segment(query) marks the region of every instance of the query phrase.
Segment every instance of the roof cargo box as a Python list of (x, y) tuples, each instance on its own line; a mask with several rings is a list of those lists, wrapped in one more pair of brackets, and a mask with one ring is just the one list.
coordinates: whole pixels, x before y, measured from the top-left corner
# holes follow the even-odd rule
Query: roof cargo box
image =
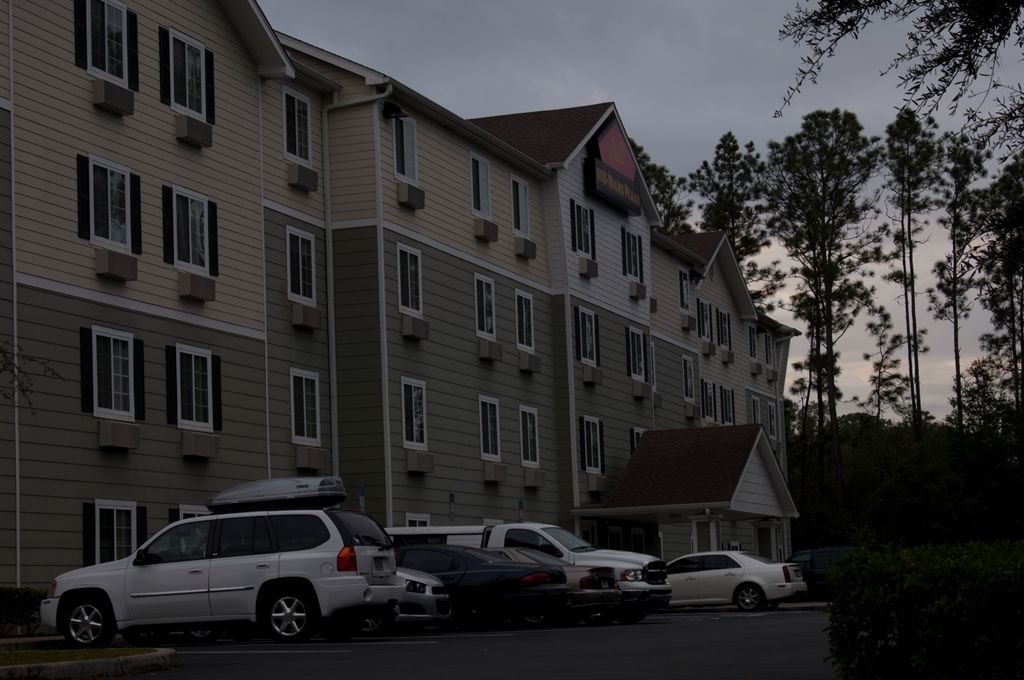
[(217, 513), (290, 508), (324, 508), (338, 505), (346, 500), (347, 494), (341, 479), (335, 475), (326, 477), (296, 477), (259, 480), (235, 486), (219, 493), (209, 499), (206, 504), (211, 511)]

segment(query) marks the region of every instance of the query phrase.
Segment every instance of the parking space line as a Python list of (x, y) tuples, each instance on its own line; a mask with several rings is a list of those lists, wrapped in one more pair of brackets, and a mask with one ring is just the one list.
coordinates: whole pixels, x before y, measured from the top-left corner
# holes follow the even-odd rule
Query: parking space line
[(377, 641), (373, 640), (352, 640), (348, 644), (372, 646), (395, 645), (434, 645), (440, 642), (437, 640), (381, 640)]
[(306, 654), (310, 653), (323, 654), (339, 654), (352, 653), (353, 650), (338, 649), (334, 650), (320, 649), (308, 649), (300, 650), (292, 649), (264, 650), (241, 649), (237, 650), (220, 650), (190, 651), (176, 650), (177, 655), (204, 655), (273, 654)]

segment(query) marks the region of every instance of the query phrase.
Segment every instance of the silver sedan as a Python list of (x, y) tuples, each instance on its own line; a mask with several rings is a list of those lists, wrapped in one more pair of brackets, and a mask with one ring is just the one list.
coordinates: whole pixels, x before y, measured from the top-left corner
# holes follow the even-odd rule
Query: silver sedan
[[(398, 578), (404, 583), (404, 594), (399, 603), (399, 610), (393, 621), (398, 624), (425, 625), (441, 623), (450, 617), (451, 605), (447, 589), (441, 581), (431, 574), (416, 570), (400, 567), (397, 571)], [(366, 618), (362, 627), (362, 633), (376, 633), (386, 626), (387, 621), (379, 616)]]

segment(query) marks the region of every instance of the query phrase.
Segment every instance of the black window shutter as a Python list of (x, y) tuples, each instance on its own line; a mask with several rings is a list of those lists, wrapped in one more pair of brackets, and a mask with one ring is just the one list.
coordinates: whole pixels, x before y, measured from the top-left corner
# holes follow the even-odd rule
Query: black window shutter
[(136, 506), (136, 543), (133, 549), (137, 548), (148, 539), (148, 527), (147, 510), (146, 506)]
[(221, 364), (221, 357), (218, 355), (212, 355), (212, 367), (211, 371), (212, 375), (212, 417), (213, 427), (215, 431), (223, 430), (221, 387), (222, 383)]
[(81, 392), (81, 412), (91, 413), (94, 411), (93, 396), (93, 362), (92, 329), (88, 327), (80, 327), (80, 362), (81, 376), (80, 380)]
[(174, 237), (174, 199), (172, 187), (165, 185), (162, 189), (163, 240), (163, 258), (166, 263), (173, 264), (175, 260)]
[(650, 381), (650, 377), (648, 363), (648, 339), (645, 333), (642, 337), (643, 337), (643, 363), (644, 377), (646, 381)]
[(131, 239), (131, 249), (134, 254), (142, 254), (142, 235), (141, 212), (141, 183), (139, 175), (130, 174), (130, 191), (131, 213), (130, 217)]
[(76, 65), (84, 69), (88, 68), (87, 41), (87, 4), (86, 0), (74, 0), (74, 17), (75, 39), (74, 45)]
[(138, 42), (137, 13), (128, 11), (126, 14), (127, 50), (127, 67), (128, 85), (131, 90), (139, 91), (139, 75)]
[(621, 235), (622, 268), (622, 273), (624, 276), (628, 274), (627, 251), (627, 236), (625, 227), (620, 227)]
[(91, 199), (90, 164), (89, 157), (82, 155), (77, 155), (77, 162), (78, 232), (79, 237), (87, 240), (91, 238)]
[(144, 422), (146, 405), (145, 398), (145, 376), (144, 343), (141, 339), (135, 338), (133, 342), (133, 380), (134, 400), (135, 420)]
[(577, 226), (576, 221), (576, 204), (574, 200), (570, 199), (570, 213), (571, 235), (571, 248), (574, 252), (577, 250), (576, 229)]
[(599, 322), (599, 318), (595, 313), (594, 318), (594, 334), (595, 356), (595, 363), (599, 368), (601, 364), (600, 354), (601, 356), (600, 347)]
[(580, 470), (586, 470), (586, 455), (585, 432), (585, 421), (583, 416), (578, 416), (579, 462)]
[(209, 200), (207, 209), (208, 255), (209, 272), (211, 276), (217, 276), (219, 272), (218, 239), (218, 219), (217, 204)]
[(627, 376), (632, 375), (632, 357), (631, 334), (629, 327), (625, 328), (626, 354), (626, 372)]
[(167, 105), (171, 105), (171, 75), (170, 38), (168, 29), (160, 26), (158, 35), (159, 53), (160, 85), (160, 98), (161, 102)]
[(680, 307), (686, 307), (686, 301), (684, 297), (685, 291), (685, 285), (684, 281), (686, 276), (686, 272), (683, 269), (678, 270), (679, 282), (679, 299)]
[(589, 209), (590, 225), (590, 237), (591, 256), (594, 261), (597, 261), (596, 232), (594, 215), (594, 211)]
[(214, 73), (214, 54), (207, 49), (205, 52), (205, 93), (206, 121), (212, 126), (215, 122), (215, 96)]
[(638, 260), (639, 264), (639, 274), (640, 282), (643, 283), (644, 281), (644, 259), (643, 242), (642, 237), (637, 237)]
[(573, 306), (572, 310), (574, 326), (575, 346), (575, 357), (577, 361), (581, 360), (581, 350), (582, 346), (581, 327), (580, 312), (578, 306)]
[(600, 470), (603, 475), (605, 472), (605, 458), (604, 435), (604, 426), (603, 421), (598, 421), (599, 437), (599, 450)]
[(180, 509), (177, 507), (172, 507), (168, 509), (168, 524), (176, 522), (180, 520)]
[(166, 374), (166, 392), (167, 398), (166, 407), (168, 424), (177, 424), (178, 420), (177, 363), (177, 356), (176, 347), (168, 344), (165, 348)]
[(95, 526), (95, 515), (96, 511), (94, 503), (82, 503), (82, 543), (83, 549), (82, 558), (83, 566), (89, 566), (96, 563)]

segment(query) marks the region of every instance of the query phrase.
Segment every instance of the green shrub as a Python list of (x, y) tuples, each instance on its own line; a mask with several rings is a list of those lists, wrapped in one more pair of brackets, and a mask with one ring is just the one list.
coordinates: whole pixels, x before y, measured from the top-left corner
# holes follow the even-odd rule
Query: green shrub
[(40, 600), (47, 598), (47, 591), (42, 589), (28, 588), (0, 587), (0, 638), (17, 634), (19, 627), (23, 627), (23, 631), (30, 634), (38, 628), (39, 622), (38, 616)]
[(843, 560), (828, 574), (836, 595), (830, 607), (829, 639), (831, 659), (840, 678), (847, 680), (925, 679), (930, 680), (996, 680), (1024, 678), (1024, 542), (950, 546), (927, 546), (903, 550), (859, 551)]

